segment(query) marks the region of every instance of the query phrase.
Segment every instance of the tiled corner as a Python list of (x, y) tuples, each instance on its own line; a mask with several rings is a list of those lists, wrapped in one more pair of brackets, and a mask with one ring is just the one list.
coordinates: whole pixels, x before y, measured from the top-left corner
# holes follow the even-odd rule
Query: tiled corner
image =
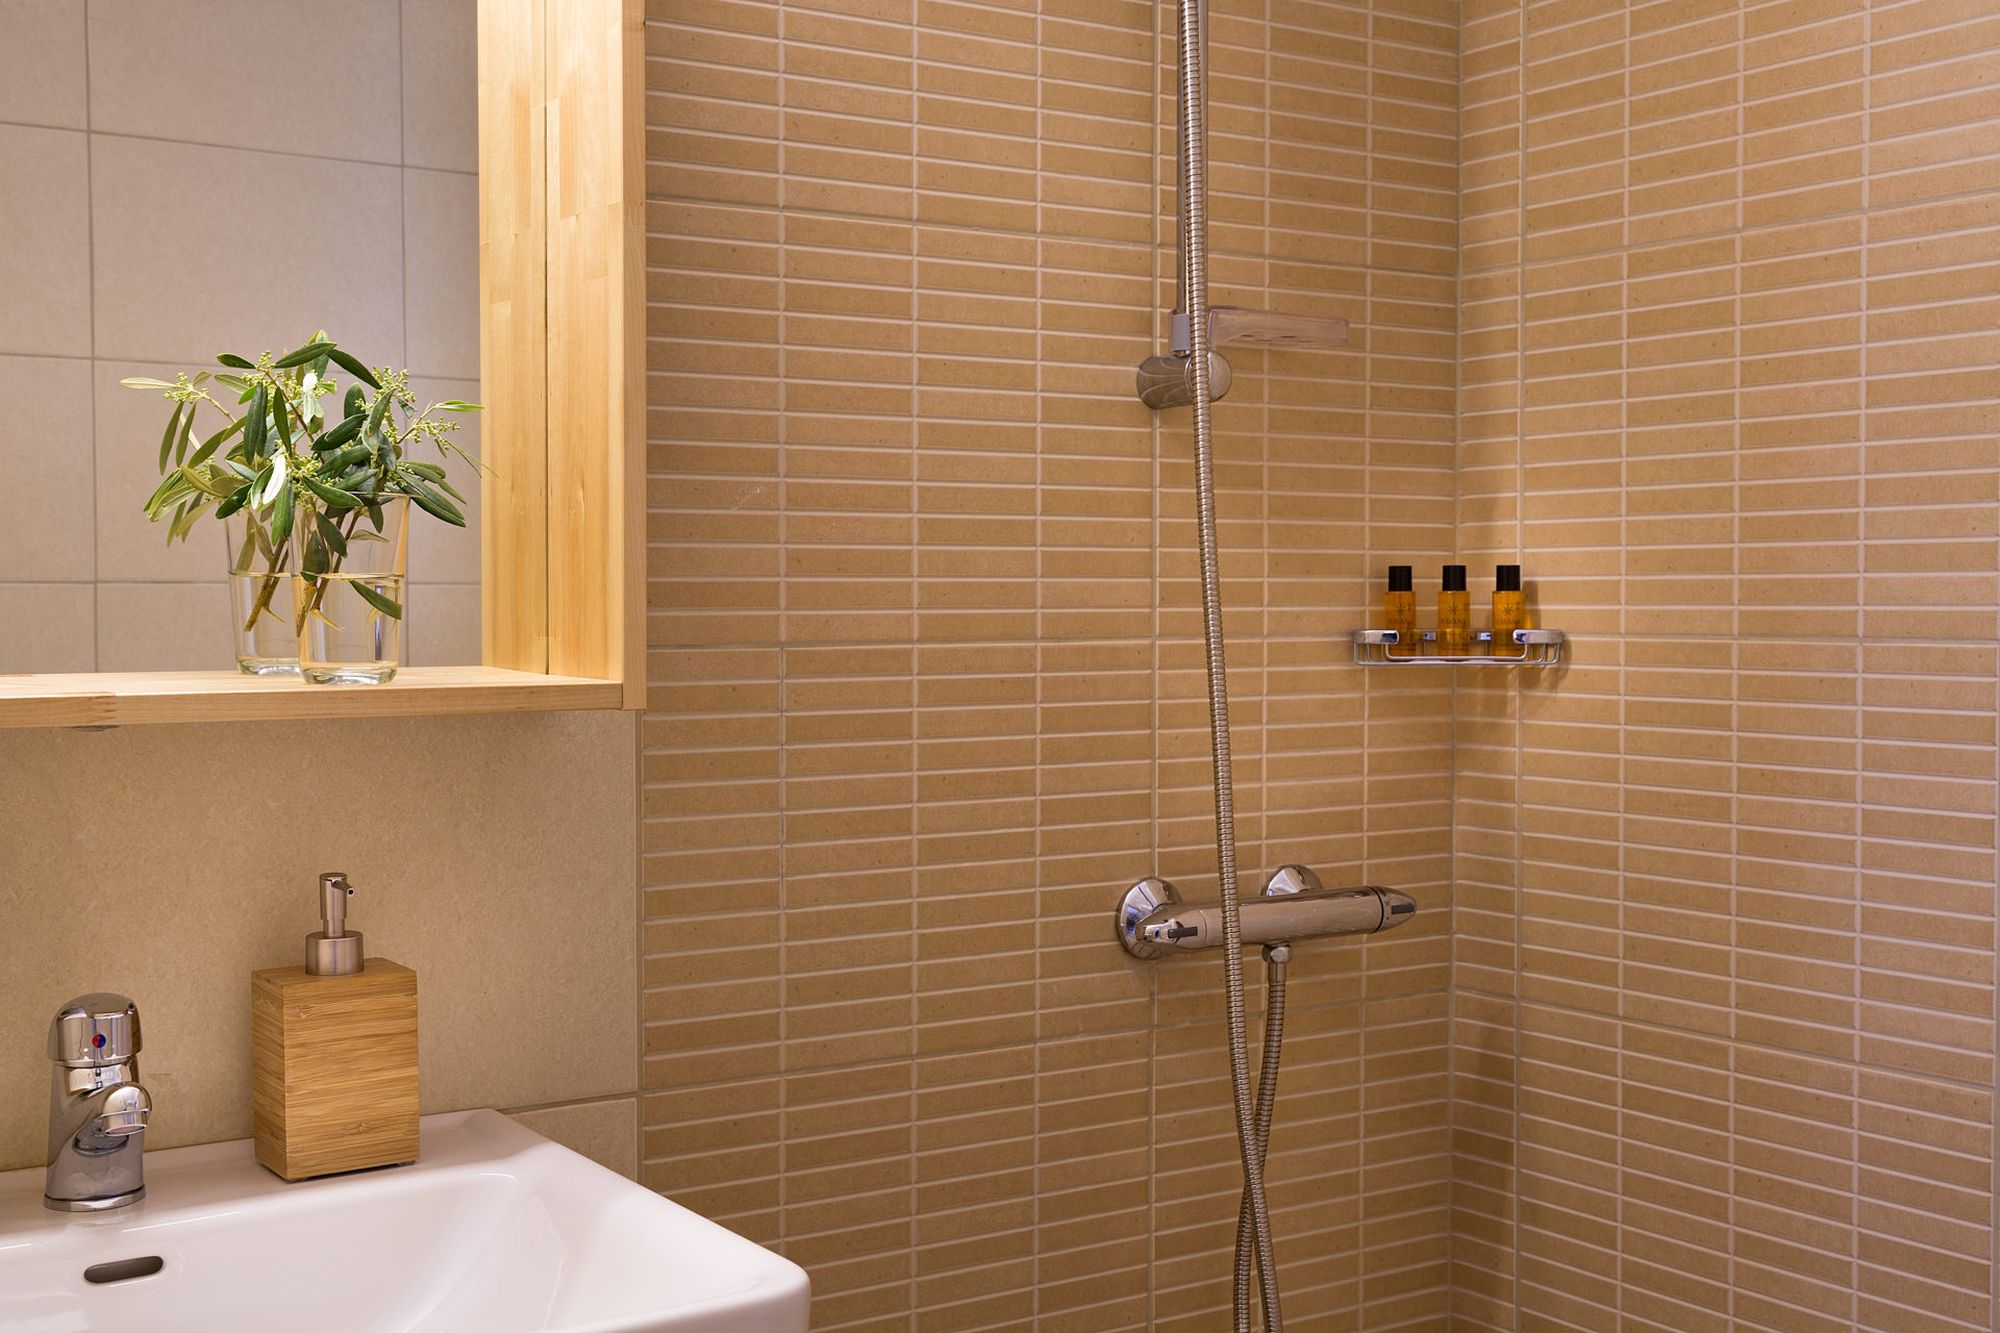
[(85, 33), (86, 6), (81, 4), (49, 4), (36, 0), (0, 0), (0, 30), (8, 37), (0, 46), (0, 121), (82, 130), (87, 124)]
[(638, 1178), (638, 1100), (633, 1096), (598, 1101), (508, 1112), (512, 1120), (568, 1148), (629, 1179)]
[(95, 585), (91, 583), (47, 584), (0, 582), (0, 673), (45, 673), (84, 672), (96, 670)]

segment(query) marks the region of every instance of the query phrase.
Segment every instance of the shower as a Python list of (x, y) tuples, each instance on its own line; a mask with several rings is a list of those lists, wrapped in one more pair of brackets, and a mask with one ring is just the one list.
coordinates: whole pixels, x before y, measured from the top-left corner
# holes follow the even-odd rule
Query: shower
[[(1179, 950), (1223, 949), (1232, 1098), (1243, 1184), (1238, 1216), (1232, 1295), (1234, 1328), (1240, 1333), (1251, 1330), (1250, 1285), (1254, 1273), (1267, 1333), (1280, 1333), (1283, 1318), (1264, 1174), (1282, 1049), (1287, 970), (1293, 942), (1309, 938), (1380, 931), (1398, 925), (1416, 912), (1412, 898), (1377, 886), (1327, 891), (1312, 869), (1289, 865), (1276, 870), (1253, 902), (1240, 901), (1215, 495), (1213, 401), (1228, 392), (1233, 372), (1216, 347), (1232, 342), (1274, 345), (1337, 345), (1347, 338), (1344, 321), (1211, 306), (1208, 299), (1206, 88), (1206, 6), (1204, 0), (1177, 0), (1179, 300), (1172, 317), (1169, 353), (1147, 358), (1138, 369), (1137, 395), (1156, 411), (1186, 405), (1192, 409), (1200, 578), (1220, 904), (1210, 908), (1184, 904), (1171, 884), (1150, 875), (1129, 887), (1117, 909), (1116, 934), (1128, 952), (1140, 959), (1161, 959)], [(1266, 967), (1266, 1005), (1260, 1069), (1252, 1086), (1241, 948), (1260, 943)]]

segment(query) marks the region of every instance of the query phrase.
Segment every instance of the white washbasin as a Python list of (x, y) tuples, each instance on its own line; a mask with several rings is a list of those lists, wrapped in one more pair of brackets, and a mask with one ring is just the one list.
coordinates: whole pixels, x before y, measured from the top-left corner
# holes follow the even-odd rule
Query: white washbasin
[[(282, 1329), (289, 1333), (805, 1333), (808, 1316), (808, 1279), (799, 1267), (489, 1110), (424, 1117), (421, 1161), (409, 1166), (288, 1185), (255, 1164), (248, 1140), (146, 1154), (147, 1199), (104, 1215), (57, 1214), (41, 1207), (42, 1171), (0, 1173), (0, 1329), (8, 1333), (211, 1333)], [(101, 1284), (85, 1280), (92, 1266), (154, 1257), (164, 1261), (156, 1273)]]

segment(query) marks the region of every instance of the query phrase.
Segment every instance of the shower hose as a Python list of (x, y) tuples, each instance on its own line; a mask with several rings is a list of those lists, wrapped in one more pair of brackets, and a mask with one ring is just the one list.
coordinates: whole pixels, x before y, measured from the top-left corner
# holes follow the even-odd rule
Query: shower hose
[(1285, 945), (1267, 949), (1268, 999), (1261, 1077), (1254, 1104), (1250, 1075), (1237, 877), (1231, 750), (1217, 540), (1210, 374), (1211, 335), (1207, 296), (1206, 103), (1202, 0), (1178, 0), (1181, 259), (1184, 296), (1189, 324), (1188, 372), (1193, 411), (1202, 603), (1214, 790), (1216, 843), (1223, 928), (1230, 1067), (1243, 1186), (1239, 1210), (1233, 1300), (1234, 1324), (1239, 1333), (1250, 1331), (1249, 1284), (1253, 1255), (1266, 1333), (1282, 1333), (1282, 1315), (1264, 1178), (1264, 1163), (1275, 1095), (1284, 1008)]

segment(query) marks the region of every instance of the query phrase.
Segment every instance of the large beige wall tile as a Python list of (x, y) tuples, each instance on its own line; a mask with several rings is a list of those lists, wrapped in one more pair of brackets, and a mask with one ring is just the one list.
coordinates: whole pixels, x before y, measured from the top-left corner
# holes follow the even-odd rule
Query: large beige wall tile
[(400, 361), (403, 349), (399, 168), (99, 135), (92, 148), (92, 222), (97, 355), (204, 365), (224, 349), (250, 356), (295, 345), (321, 327), (370, 363)]
[(155, 1141), (160, 1146), (241, 1136), (249, 1131), (248, 987), (252, 970), (294, 963), (313, 924), (315, 874), (346, 869), (359, 887), (354, 916), (372, 951), (419, 972), (423, 1110), (520, 1106), (631, 1093), (636, 1045), (634, 719), (625, 713), (591, 713), (330, 723), (0, 733), (0, 821), (9, 831), (0, 849), (0, 1088), (0, 1168), (37, 1164), (43, 1148), (44, 1025), (61, 1001), (78, 992), (111, 988), (134, 996), (145, 1017), (144, 1077), (156, 1100)]
[(91, 0), (89, 53), (92, 127), (100, 132), (388, 163), (400, 160), (400, 26), (397, 0), (349, 0), (332, 10), (307, 0), (202, 0), (198, 6), (160, 5), (144, 0)]
[(402, 0), (403, 83), (403, 162), (409, 166), (473, 173), (477, 166), (477, 0)]
[(476, 177), (467, 174), (407, 169), (403, 174), (407, 362), (414, 375), (475, 380), (479, 373), (479, 291), (478, 190)]
[(90, 174), (87, 136), (77, 132), (0, 124), (0, 239), (0, 353), (52, 356), (89, 356), (92, 351), (91, 300)]
[(78, 360), (0, 356), (0, 521), (0, 581), (86, 581), (94, 577), (92, 422), (89, 362)]
[(95, 585), (90, 583), (70, 584), (23, 584), (0, 582), (0, 673), (37, 672), (75, 672), (95, 670)]
[(83, 129), (87, 120), (84, 4), (51, 4), (42, 0), (0, 0), (0, 71), (0, 121)]
[(626, 1177), (636, 1179), (638, 1163), (638, 1102), (635, 1096), (510, 1112), (511, 1117), (522, 1125)]
[(232, 618), (226, 584), (220, 579), (208, 582), (157, 582), (125, 583), (101, 581), (97, 584), (96, 615), (97, 670), (110, 671), (228, 670), (235, 666)]

